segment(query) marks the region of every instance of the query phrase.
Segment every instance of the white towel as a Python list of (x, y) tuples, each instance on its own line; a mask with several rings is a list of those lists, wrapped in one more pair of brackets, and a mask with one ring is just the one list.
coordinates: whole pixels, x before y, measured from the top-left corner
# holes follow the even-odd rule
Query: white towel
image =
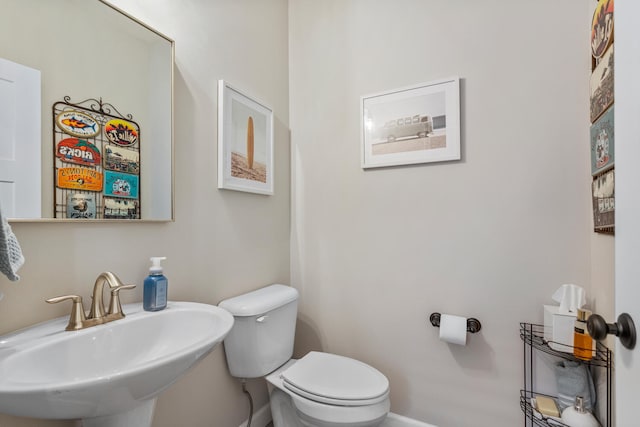
[(592, 411), (595, 407), (596, 399), (596, 393), (593, 378), (584, 363), (572, 361), (564, 361), (558, 363), (555, 368), (557, 391), (558, 389), (558, 403), (562, 412), (566, 407), (573, 406), (577, 396), (582, 396), (585, 409)]
[(24, 264), (25, 260), (18, 241), (7, 220), (2, 213), (1, 207), (0, 209), (0, 271), (8, 277), (12, 281), (17, 281), (21, 278), (16, 273), (19, 268)]

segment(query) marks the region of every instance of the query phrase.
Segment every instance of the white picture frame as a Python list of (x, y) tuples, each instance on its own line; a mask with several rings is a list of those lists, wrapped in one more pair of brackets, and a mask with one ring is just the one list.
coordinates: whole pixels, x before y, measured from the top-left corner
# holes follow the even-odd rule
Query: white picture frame
[(362, 96), (360, 105), (361, 113), (361, 165), (363, 169), (371, 168), (460, 160), (460, 81), (458, 76), (378, 93)]
[(218, 188), (223, 189), (270, 195), (274, 195), (274, 168), (273, 163), (274, 153), (273, 110), (265, 104), (243, 93), (223, 80), (218, 80)]

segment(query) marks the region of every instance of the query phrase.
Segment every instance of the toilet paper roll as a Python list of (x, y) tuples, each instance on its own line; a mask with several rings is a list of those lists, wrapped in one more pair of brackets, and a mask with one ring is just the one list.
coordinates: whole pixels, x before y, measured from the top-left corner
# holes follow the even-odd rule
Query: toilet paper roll
[(453, 315), (441, 314), (440, 323), (440, 330), (439, 337), (442, 341), (463, 346), (466, 345), (467, 331), (467, 318)]

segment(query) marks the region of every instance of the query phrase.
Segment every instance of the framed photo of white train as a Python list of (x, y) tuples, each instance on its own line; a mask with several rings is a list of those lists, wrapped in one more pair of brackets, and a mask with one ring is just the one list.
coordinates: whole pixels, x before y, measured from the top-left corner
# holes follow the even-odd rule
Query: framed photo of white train
[(361, 165), (363, 169), (370, 168), (460, 160), (460, 100), (459, 77), (454, 77), (369, 95), (361, 97)]
[(219, 79), (218, 84), (218, 188), (269, 195), (274, 193), (273, 159), (274, 151), (273, 112), (271, 108), (241, 92), (224, 81)]

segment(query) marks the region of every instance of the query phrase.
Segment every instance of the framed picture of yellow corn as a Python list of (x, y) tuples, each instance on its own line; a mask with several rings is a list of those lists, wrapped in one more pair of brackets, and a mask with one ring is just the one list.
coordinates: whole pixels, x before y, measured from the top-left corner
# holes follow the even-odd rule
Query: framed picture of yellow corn
[(265, 104), (250, 97), (223, 80), (218, 80), (218, 188), (269, 195), (274, 193), (273, 161), (274, 152), (273, 132), (273, 110)]

